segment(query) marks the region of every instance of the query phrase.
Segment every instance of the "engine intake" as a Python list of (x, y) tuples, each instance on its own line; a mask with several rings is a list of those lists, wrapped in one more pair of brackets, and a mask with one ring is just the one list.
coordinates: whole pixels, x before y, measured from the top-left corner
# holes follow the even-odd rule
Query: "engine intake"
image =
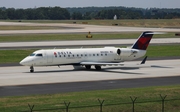
[(121, 50), (119, 49), (117, 49), (117, 54), (120, 55), (121, 54)]

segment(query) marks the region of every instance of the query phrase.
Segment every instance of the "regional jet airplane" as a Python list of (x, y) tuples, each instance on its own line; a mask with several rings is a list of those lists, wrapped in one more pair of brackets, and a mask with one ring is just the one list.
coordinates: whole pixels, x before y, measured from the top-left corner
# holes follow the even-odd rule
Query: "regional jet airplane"
[(134, 60), (138, 58), (142, 57), (146, 54), (146, 50), (152, 37), (154, 33), (149, 31), (145, 31), (147, 32), (143, 32), (133, 45), (129, 48), (118, 48), (114, 47), (94, 48), (89, 48), (69, 49), (58, 49), (42, 50), (38, 50), (34, 52), (25, 58), (20, 62), (20, 64), (26, 66), (30, 66), (30, 72), (34, 72), (34, 67), (37, 66), (59, 66), (68, 65), (79, 66), (83, 66), (87, 69), (91, 69), (91, 66), (94, 66), (96, 70), (101, 70), (101, 66), (112, 65), (119, 65), (123, 66), (124, 64), (121, 62), (127, 61)]

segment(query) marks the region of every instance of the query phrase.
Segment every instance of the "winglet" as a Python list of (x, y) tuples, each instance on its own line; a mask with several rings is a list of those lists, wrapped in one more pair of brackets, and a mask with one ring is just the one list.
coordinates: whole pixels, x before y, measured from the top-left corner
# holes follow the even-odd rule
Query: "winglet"
[(145, 64), (147, 57), (147, 56), (142, 60), (141, 64)]

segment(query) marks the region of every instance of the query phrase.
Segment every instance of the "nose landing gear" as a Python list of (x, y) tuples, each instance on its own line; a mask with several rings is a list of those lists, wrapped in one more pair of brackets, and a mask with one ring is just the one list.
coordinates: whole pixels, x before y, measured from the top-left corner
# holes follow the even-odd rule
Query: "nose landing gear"
[(31, 73), (34, 72), (34, 67), (32, 66), (30, 66), (30, 71)]

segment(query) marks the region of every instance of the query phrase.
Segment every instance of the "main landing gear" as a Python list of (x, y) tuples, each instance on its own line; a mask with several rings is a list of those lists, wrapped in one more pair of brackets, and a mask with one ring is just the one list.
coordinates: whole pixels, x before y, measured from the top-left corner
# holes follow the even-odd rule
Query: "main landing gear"
[(30, 66), (30, 71), (31, 73), (34, 72), (34, 67), (32, 66)]
[(91, 69), (91, 65), (85, 65), (85, 67), (88, 71), (89, 70)]
[(95, 69), (99, 71), (101, 70), (101, 66), (95, 65)]
[[(101, 69), (101, 66), (95, 65), (95, 69), (98, 71), (102, 70)], [(88, 71), (89, 70), (91, 69), (91, 65), (85, 65), (85, 67)]]

